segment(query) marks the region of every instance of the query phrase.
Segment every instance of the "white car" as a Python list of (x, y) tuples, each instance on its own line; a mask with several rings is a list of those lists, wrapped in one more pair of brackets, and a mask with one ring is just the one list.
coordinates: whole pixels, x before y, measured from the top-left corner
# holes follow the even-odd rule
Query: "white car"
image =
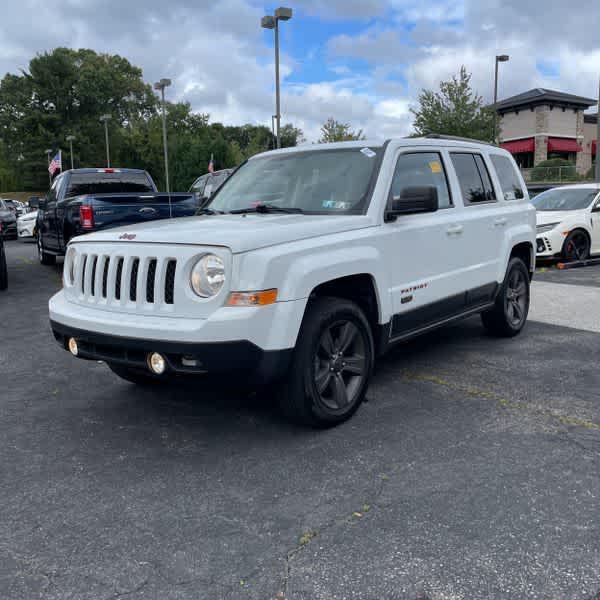
[(17, 219), (17, 226), (18, 238), (24, 240), (34, 238), (36, 233), (36, 227), (38, 211), (37, 210), (32, 212), (27, 213)]
[(479, 142), (438, 137), (306, 146), (269, 152), (249, 158), (215, 193), (201, 216), (163, 221), (92, 233), (72, 239), (66, 251), (62, 290), (49, 301), (50, 325), (59, 344), (79, 359), (102, 360), (119, 377), (141, 385), (155, 385), (181, 375), (214, 376), (228, 381), (248, 379), (251, 383), (277, 383), (279, 402), (288, 417), (316, 426), (330, 426), (349, 418), (363, 402), (376, 358), (393, 345), (463, 317), (481, 313), (484, 327), (494, 334), (507, 337), (518, 335), (527, 320), (530, 282), (535, 262), (535, 212), (513, 158), (505, 150)]
[(531, 200), (536, 209), (537, 235), (536, 244), (537, 256), (542, 258), (561, 257), (566, 260), (584, 260), (592, 254), (600, 252), (600, 183), (588, 183), (586, 184), (570, 185), (551, 189), (536, 196)]

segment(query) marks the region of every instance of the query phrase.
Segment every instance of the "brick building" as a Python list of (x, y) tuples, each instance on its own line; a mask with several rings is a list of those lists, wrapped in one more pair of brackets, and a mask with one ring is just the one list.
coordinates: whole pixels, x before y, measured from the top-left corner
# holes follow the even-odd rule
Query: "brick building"
[(578, 173), (586, 173), (591, 168), (596, 152), (596, 114), (583, 114), (598, 102), (594, 99), (588, 98), (541, 88), (537, 88), (500, 101), (495, 105), (499, 115), (500, 139), (501, 146), (512, 153), (520, 167), (524, 169), (533, 167), (545, 160), (552, 158), (562, 158), (575, 163)]

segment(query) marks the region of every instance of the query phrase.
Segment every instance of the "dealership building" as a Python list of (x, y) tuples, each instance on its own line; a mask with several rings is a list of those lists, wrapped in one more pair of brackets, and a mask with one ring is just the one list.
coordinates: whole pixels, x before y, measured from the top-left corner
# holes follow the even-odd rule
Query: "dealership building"
[(543, 161), (553, 158), (562, 158), (575, 163), (578, 173), (588, 173), (595, 159), (597, 144), (597, 113), (591, 114), (584, 112), (597, 104), (597, 100), (542, 88), (537, 88), (500, 101), (495, 105), (499, 115), (500, 141), (501, 146), (513, 154), (514, 158), (522, 169), (531, 168)]

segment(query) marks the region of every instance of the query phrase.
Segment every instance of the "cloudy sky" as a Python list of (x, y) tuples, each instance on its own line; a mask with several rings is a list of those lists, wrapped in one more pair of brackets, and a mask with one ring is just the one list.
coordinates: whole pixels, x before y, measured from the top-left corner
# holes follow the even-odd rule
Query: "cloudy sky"
[[(294, 20), (281, 24), (283, 120), (301, 127), (310, 141), (318, 137), (320, 124), (330, 116), (352, 123), (372, 137), (403, 136), (411, 131), (410, 109), (422, 87), (433, 87), (465, 65), (473, 74), (474, 87), (488, 100), (492, 95), (494, 55), (507, 52), (512, 61), (501, 65), (500, 98), (535, 87), (545, 87), (595, 97), (600, 66), (600, 43), (596, 29), (597, 2), (582, 0), (570, 4), (560, 0), (460, 0), (291, 0), (286, 4), (294, 9)], [(269, 124), (274, 111), (273, 88), (273, 32), (260, 29), (260, 16), (272, 12), (279, 4), (249, 0), (5, 0), (0, 29), (0, 72), (16, 72), (27, 67), (29, 57), (57, 46), (86, 47), (99, 51), (121, 54), (142, 68), (147, 81), (167, 76), (175, 82), (169, 93), (178, 100), (188, 100), (195, 110), (210, 113), (211, 119), (233, 124), (249, 122)]]

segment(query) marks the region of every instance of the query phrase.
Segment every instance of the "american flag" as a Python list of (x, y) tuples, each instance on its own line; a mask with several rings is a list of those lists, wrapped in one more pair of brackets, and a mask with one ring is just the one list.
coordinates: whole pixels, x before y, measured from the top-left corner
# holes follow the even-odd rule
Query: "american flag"
[(48, 167), (48, 171), (52, 176), (58, 170), (62, 170), (62, 161), (61, 150), (59, 150), (50, 163)]
[(214, 159), (213, 154), (211, 154), (211, 158), (209, 163), (208, 166), (208, 171), (209, 173), (213, 173), (214, 171)]

